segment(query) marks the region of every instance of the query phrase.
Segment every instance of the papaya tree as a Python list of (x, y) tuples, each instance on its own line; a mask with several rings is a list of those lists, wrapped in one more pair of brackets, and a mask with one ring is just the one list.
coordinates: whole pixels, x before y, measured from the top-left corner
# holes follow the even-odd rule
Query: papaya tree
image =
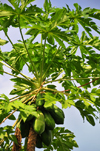
[[(3, 46), (10, 43), (13, 48), (9, 51), (4, 51), (0, 49), (0, 74), (2, 75), (7, 74), (11, 76), (10, 80), (14, 83), (14, 87), (10, 92), (10, 98), (5, 94), (0, 94), (0, 150), (15, 151), (33, 151), (37, 148), (41, 148), (47, 151), (51, 151), (55, 150), (60, 151), (71, 151), (74, 147), (78, 147), (78, 145), (74, 139), (74, 133), (64, 127), (63, 127), (65, 116), (63, 110), (74, 106), (80, 113), (84, 121), (85, 118), (92, 126), (95, 126), (95, 119), (98, 119), (97, 113), (100, 111), (100, 91), (99, 87), (100, 79), (100, 57), (99, 53), (100, 47), (100, 42), (99, 37), (91, 35), (93, 30), (97, 33), (100, 34), (99, 28), (94, 21), (94, 19), (100, 20), (100, 10), (88, 7), (82, 10), (81, 6), (76, 3), (74, 3), (75, 10), (71, 10), (67, 4), (62, 8), (58, 8), (52, 7), (50, 0), (45, 0), (42, 9), (33, 4), (33, 0), (8, 0), (9, 4), (5, 3), (0, 3), (0, 31), (3, 31), (7, 40), (0, 38), (0, 45)], [(17, 43), (13, 43), (13, 41), (9, 35), (8, 31), (10, 27), (19, 29), (21, 39), (17, 39)], [(1, 126), (7, 120), (15, 120), (15, 124), (11, 125)], [(31, 77), (23, 73), (23, 67), (32, 75)], [(57, 88), (58, 82), (62, 86), (62, 91)], [(79, 38), (79, 27), (82, 26), (81, 36)], [(40, 37), (40, 41), (35, 41), (38, 36)], [(56, 105), (59, 101), (61, 108)], [(18, 119), (14, 113), (18, 112)], [(26, 34), (29, 38), (25, 39)], [(5, 69), (9, 68), (9, 72)], [(90, 87), (92, 91), (88, 91)]]

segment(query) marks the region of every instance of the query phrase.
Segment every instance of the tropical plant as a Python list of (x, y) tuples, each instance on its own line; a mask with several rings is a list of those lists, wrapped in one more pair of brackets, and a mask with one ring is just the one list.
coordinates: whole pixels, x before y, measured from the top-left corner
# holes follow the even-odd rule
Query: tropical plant
[[(11, 98), (9, 98), (4, 94), (0, 94), (0, 121), (1, 125), (0, 130), (0, 142), (1, 150), (23, 151), (34, 151), (35, 147), (42, 148), (46, 151), (50, 151), (54, 150), (61, 151), (69, 151), (73, 150), (73, 147), (79, 147), (74, 139), (75, 135), (69, 130), (62, 127), (57, 127), (57, 125), (64, 123), (64, 114), (63, 109), (73, 106), (78, 109), (83, 119), (86, 119), (93, 127), (95, 124), (94, 118), (98, 119), (97, 114), (100, 109), (100, 88), (95, 88), (100, 82), (100, 57), (99, 53), (100, 47), (100, 42), (99, 37), (91, 35), (92, 30), (100, 34), (99, 28), (93, 20), (94, 19), (100, 20), (100, 10), (88, 7), (82, 10), (82, 9), (76, 2), (74, 5), (76, 10), (71, 10), (68, 5), (62, 8), (58, 8), (52, 7), (50, 0), (45, 0), (43, 8), (40, 8), (33, 4), (33, 0), (8, 0), (10, 5), (0, 3), (0, 30), (3, 31), (8, 40), (0, 39), (0, 45), (2, 46), (10, 42), (12, 46), (12, 51), (6, 51), (0, 50), (0, 74), (2, 75), (5, 73), (11, 76), (10, 80), (14, 82), (14, 89), (10, 91), (10, 95), (15, 95)], [(15, 28), (18, 28), (21, 36), (17, 43), (13, 43), (7, 32), (11, 26)], [(2, 126), (2, 123), (8, 119), (17, 121), (11, 126), (10, 125)], [(34, 76), (32, 77), (26, 76), (23, 72), (24, 67)], [(57, 88), (57, 82), (61, 85), (64, 90), (60, 92)], [(80, 38), (78, 34), (80, 26), (84, 27)], [(25, 34), (31, 36), (25, 40), (23, 29), (28, 30)], [(39, 35), (40, 37), (41, 41), (34, 42), (35, 38)], [(13, 114), (18, 111), (19, 115), (17, 119)], [(25, 143), (21, 144), (21, 139), (25, 137)], [(62, 108), (57, 107), (57, 101), (61, 104)], [(7, 72), (5, 66), (10, 69), (11, 72)], [(91, 91), (87, 90), (91, 87)], [(78, 49), (80, 53), (77, 53)], [(81, 86), (77, 86), (78, 83)]]

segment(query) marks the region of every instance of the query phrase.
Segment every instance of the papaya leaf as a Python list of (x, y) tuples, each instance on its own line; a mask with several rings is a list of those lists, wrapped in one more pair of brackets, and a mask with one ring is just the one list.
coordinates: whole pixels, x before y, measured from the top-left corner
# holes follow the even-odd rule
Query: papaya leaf
[(4, 72), (2, 71), (4, 71), (3, 66), (2, 62), (1, 64), (0, 62), (0, 73), (2, 76)]
[[(93, 35), (91, 33), (91, 28), (89, 27), (88, 26), (90, 20), (88, 18), (86, 22), (86, 19), (82, 18), (79, 18), (78, 21), (85, 30), (89, 35), (92, 39)], [(86, 25), (86, 23), (87, 23), (87, 24)]]
[(22, 120), (25, 122), (28, 116), (27, 115), (24, 110), (21, 110), (20, 113)]
[(0, 98), (4, 98), (6, 102), (9, 102), (9, 98), (4, 94), (2, 94), (1, 93)]
[(92, 116), (91, 115), (87, 115), (86, 118), (89, 123), (93, 126), (95, 126), (95, 122)]
[(19, 8), (20, 0), (8, 0), (13, 6), (17, 11), (21, 10)]
[(45, 0), (44, 5), (43, 4), (45, 12), (48, 13), (49, 13), (50, 7), (51, 9), (51, 4), (50, 0)]
[(17, 139), (15, 135), (9, 135), (9, 139), (14, 142), (16, 143), (14, 144), (18, 144)]
[(62, 40), (55, 35), (53, 36), (58, 43), (58, 44), (64, 48), (65, 48), (65, 46)]
[(21, 0), (21, 11), (23, 11), (27, 5), (34, 1), (36, 0), (25, 0), (27, 1)]
[[(38, 115), (37, 111), (30, 107), (30, 108), (27, 109), (27, 108), (24, 109), (20, 109), (20, 113), (22, 118), (24, 122), (26, 121), (28, 116), (31, 115), (35, 117), (38, 117)], [(28, 110), (26, 112), (26, 109)]]
[(7, 119), (12, 120), (16, 120), (15, 116), (13, 114)]
[(53, 36), (48, 33), (47, 41), (51, 44), (54, 45), (54, 40)]
[[(16, 89), (13, 89), (10, 93), (10, 95), (13, 95), (18, 94), (18, 95), (22, 94), (23, 90), (21, 89), (22, 90), (17, 89), (19, 90)], [(25, 90), (25, 89), (24, 88), (24, 90)]]
[(13, 79), (9, 79), (19, 85), (20, 84), (25, 84), (31, 86), (32, 86), (32, 83), (29, 81), (23, 78), (11, 78)]
[(3, 16), (10, 16), (14, 14), (9, 11), (3, 11), (1, 12), (0, 13), (1, 18)]
[(44, 107), (47, 107), (51, 105), (56, 103), (58, 101), (57, 98), (53, 97), (50, 93), (46, 93), (44, 96), (45, 102)]
[(9, 42), (0, 38), (0, 45), (2, 45), (2, 46), (8, 43)]
[(43, 147), (48, 149), (44, 149), (44, 151), (48, 151), (52, 150), (53, 151), (53, 149), (58, 150), (56, 151), (61, 151), (63, 148), (63, 151), (69, 151), (73, 149), (73, 147), (76, 147), (77, 149), (78, 146), (75, 140), (73, 140), (75, 136), (74, 135), (72, 132), (62, 127), (56, 127), (53, 131), (53, 141), (52, 141), (50, 146), (48, 147), (47, 147), (44, 145)]
[(79, 14), (81, 9), (82, 9), (80, 5), (77, 4), (79, 3), (74, 3), (74, 5), (76, 9), (76, 11), (79, 11)]
[(72, 106), (73, 105), (74, 107), (75, 103), (73, 100), (69, 99), (68, 99), (66, 100), (62, 103), (62, 107), (66, 109), (67, 108)]
[(51, 20), (52, 22), (51, 29), (53, 29), (59, 25), (61, 23), (68, 19), (68, 18), (65, 17), (66, 11), (66, 9), (64, 8), (62, 9), (58, 9), (52, 17)]
[(11, 105), (17, 109), (22, 108), (26, 107), (25, 106), (21, 101), (17, 100), (13, 102), (11, 102)]

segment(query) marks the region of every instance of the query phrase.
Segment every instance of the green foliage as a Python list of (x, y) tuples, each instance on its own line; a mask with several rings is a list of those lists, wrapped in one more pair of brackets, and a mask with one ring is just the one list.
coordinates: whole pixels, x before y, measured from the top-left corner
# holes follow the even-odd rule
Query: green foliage
[[(0, 122), (1, 124), (7, 119), (16, 121), (12, 127), (10, 126), (0, 127), (0, 144), (2, 149), (7, 149), (11, 150), (12, 146), (10, 145), (11, 141), (16, 142), (16, 137), (12, 134), (14, 134), (13, 128), (20, 125), (21, 129), (22, 137), (27, 137), (29, 132), (30, 124), (32, 121), (34, 130), (39, 134), (40, 143), (37, 139), (37, 147), (41, 148), (41, 147), (45, 148), (45, 151), (55, 150), (60, 151), (62, 150), (67, 151), (73, 150), (73, 147), (78, 147), (78, 146), (74, 139), (74, 134), (68, 130), (60, 127), (54, 128), (56, 124), (64, 124), (64, 114), (62, 109), (61, 109), (54, 105), (59, 102), (64, 109), (73, 106), (79, 110), (80, 114), (85, 121), (85, 119), (93, 126), (95, 126), (95, 119), (98, 119), (97, 113), (100, 111), (100, 89), (93, 86), (99, 87), (100, 79), (100, 57), (99, 53), (100, 47), (100, 41), (99, 37), (91, 35), (93, 30), (98, 34), (100, 34), (99, 28), (94, 21), (94, 19), (100, 20), (100, 10), (88, 7), (82, 10), (81, 6), (76, 3), (74, 5), (75, 9), (71, 10), (68, 5), (62, 8), (53, 8), (50, 0), (45, 0), (42, 9), (31, 3), (35, 0), (8, 0), (11, 5), (10, 6), (6, 3), (0, 3), (0, 31), (3, 31), (7, 39), (7, 40), (0, 38), (0, 45), (3, 46), (9, 42), (12, 46), (12, 50), (5, 52), (0, 49), (0, 74), (2, 75), (7, 74), (12, 76), (10, 80), (14, 83), (14, 89), (10, 91), (10, 95), (14, 95), (14, 97), (10, 99), (4, 94), (0, 94)], [(9, 37), (8, 32), (9, 27), (19, 28), (21, 39), (18, 39), (17, 43), (13, 43), (11, 38)], [(45, 132), (45, 128), (47, 130), (51, 129), (52, 137), (48, 134), (49, 143), (41, 141), (41, 136)], [(29, 73), (34, 77), (29, 77), (22, 73), (24, 67), (28, 69)], [(23, 29), (26, 29), (26, 33), (24, 33), (30, 37), (28, 39), (24, 39)], [(38, 35), (41, 35), (41, 41), (33, 42)], [(63, 89), (63, 91), (59, 91), (57, 87), (56, 87), (59, 82)], [(79, 36), (79, 26), (84, 27), (80, 37)], [(19, 111), (18, 121), (13, 113)], [(5, 66), (10, 69), (11, 72), (7, 72)], [(26, 148), (26, 143), (21, 149)], [(26, 126), (28, 131), (24, 133)], [(44, 111), (49, 114), (45, 115)], [(88, 91), (90, 87), (92, 91)], [(47, 146), (42, 143), (44, 142)], [(28, 123), (28, 125), (24, 124)]]
[(47, 147), (44, 145), (45, 148), (48, 148), (43, 151), (53, 151), (54, 149), (58, 151), (61, 151), (63, 149), (65, 151), (70, 151), (74, 148), (72, 147), (78, 147), (78, 146), (75, 140), (72, 139), (75, 137), (73, 133), (70, 131), (62, 127), (63, 128), (60, 127), (56, 127), (53, 132), (53, 137), (54, 137), (52, 142), (50, 146), (48, 147)]

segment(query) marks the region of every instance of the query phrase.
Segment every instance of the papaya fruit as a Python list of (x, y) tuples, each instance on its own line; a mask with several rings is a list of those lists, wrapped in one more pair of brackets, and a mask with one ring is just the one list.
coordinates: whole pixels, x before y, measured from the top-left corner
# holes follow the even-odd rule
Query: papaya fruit
[(40, 134), (44, 132), (45, 128), (45, 121), (44, 116), (42, 112), (39, 112), (38, 117), (34, 119), (36, 120), (33, 122), (33, 129), (34, 129), (36, 133)]
[(45, 129), (45, 130), (41, 135), (42, 142), (47, 146), (49, 146), (51, 144), (52, 138), (52, 131), (47, 129)]
[(38, 107), (42, 107), (44, 105), (45, 101), (42, 96), (43, 95), (39, 94), (38, 95), (36, 99), (36, 106)]
[(64, 124), (64, 120), (65, 116), (63, 110), (62, 111), (59, 107), (58, 108), (55, 104), (51, 110), (49, 110), (49, 111), (54, 120), (56, 124)]
[(52, 111), (54, 108), (54, 104), (51, 104), (47, 106), (46, 104), (46, 107), (44, 103), (44, 107), (47, 111), (52, 112)]
[(41, 135), (37, 135), (36, 146), (38, 148), (42, 148), (43, 147), (42, 140), (40, 136)]
[(24, 138), (28, 136), (30, 127), (30, 123), (26, 121), (25, 123), (23, 120), (22, 120), (20, 124), (20, 127), (22, 138)]
[(27, 122), (30, 121), (34, 120), (35, 117), (34, 116), (30, 114), (27, 118), (26, 122), (27, 120)]
[(44, 111), (43, 114), (44, 114), (46, 127), (48, 129), (53, 130), (55, 126), (55, 122), (53, 118), (49, 112), (48, 111)]

